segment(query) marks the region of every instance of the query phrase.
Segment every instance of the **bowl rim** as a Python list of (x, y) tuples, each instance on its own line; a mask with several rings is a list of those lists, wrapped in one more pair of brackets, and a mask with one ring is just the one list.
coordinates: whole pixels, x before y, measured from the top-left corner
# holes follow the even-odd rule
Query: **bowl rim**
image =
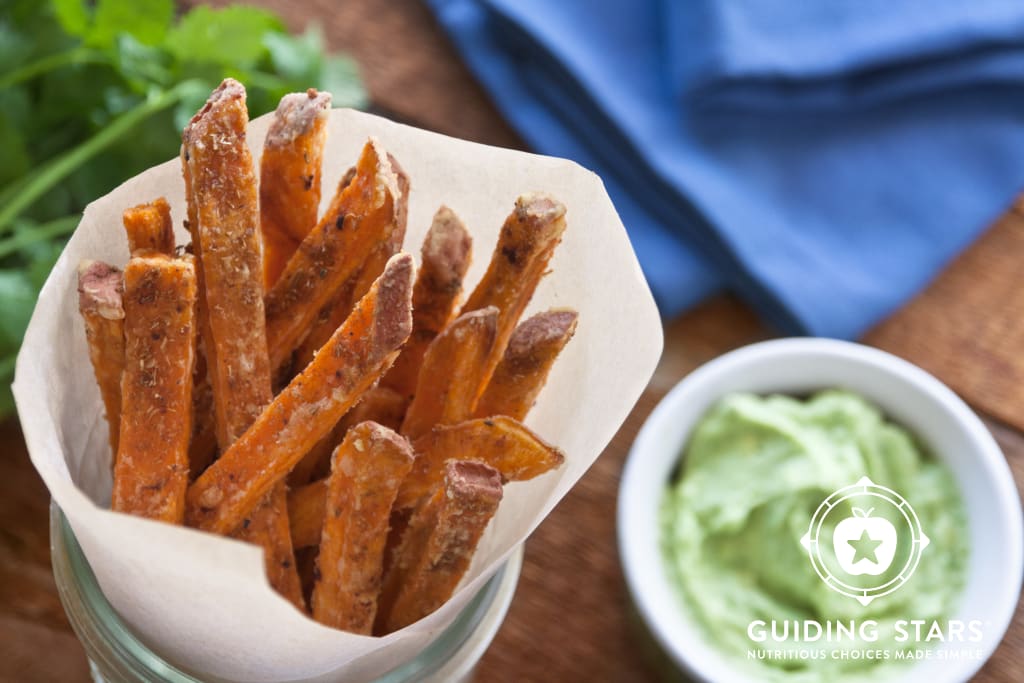
[[(701, 397), (703, 411), (731, 390), (714, 390), (715, 382), (756, 365), (817, 356), (841, 362), (854, 362), (886, 373), (918, 393), (930, 395), (954, 420), (957, 427), (974, 446), (972, 453), (1010, 532), (1006, 538), (1004, 579), (995, 593), (1003, 597), (996, 618), (988, 620), (989, 634), (978, 660), (961, 659), (947, 662), (948, 681), (966, 680), (980, 669), (999, 645), (1014, 616), (1024, 576), (1024, 520), (1015, 481), (1002, 450), (982, 421), (958, 395), (928, 372), (910, 362), (882, 350), (857, 343), (825, 338), (794, 337), (769, 340), (746, 345), (711, 359), (686, 375), (662, 398), (644, 422), (630, 450), (620, 480), (616, 517), (619, 553), (629, 594), (635, 606), (659, 645), (679, 667), (702, 680), (722, 680), (725, 673), (735, 680), (746, 673), (712, 643), (703, 642), (699, 648), (670, 635), (673, 628), (685, 624), (699, 638), (700, 627), (681, 604), (666, 606), (660, 584), (668, 584), (660, 544), (661, 529), (656, 517), (652, 525), (649, 514), (652, 495), (659, 501), (665, 485), (651, 492), (659, 478), (645, 471), (652, 468), (641, 454), (662, 453), (656, 468), (660, 473), (663, 460), (672, 460), (666, 474), (680, 461), (682, 444), (667, 444), (658, 440), (665, 425), (677, 419), (675, 414), (693, 397)], [(683, 437), (684, 444), (693, 425), (689, 425)], [(659, 587), (650, 590), (652, 580)], [(674, 599), (680, 599), (671, 585)]]

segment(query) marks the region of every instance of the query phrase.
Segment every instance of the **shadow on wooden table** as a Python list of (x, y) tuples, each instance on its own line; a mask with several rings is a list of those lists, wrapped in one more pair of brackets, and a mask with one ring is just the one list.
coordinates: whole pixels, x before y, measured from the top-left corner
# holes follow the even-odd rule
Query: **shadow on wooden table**
[(59, 681), (69, 683), (90, 680), (84, 652), (70, 628), (57, 595), (50, 564), (48, 524), (49, 495), (29, 460), (17, 421), (13, 419), (0, 424), (0, 503), (0, 681)]

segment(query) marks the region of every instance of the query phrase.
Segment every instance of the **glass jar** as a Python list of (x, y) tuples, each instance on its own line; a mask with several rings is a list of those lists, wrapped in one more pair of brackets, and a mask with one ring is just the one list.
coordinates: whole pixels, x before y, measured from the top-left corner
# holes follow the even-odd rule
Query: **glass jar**
[[(203, 683), (203, 681), (175, 667), (140, 642), (107, 601), (68, 523), (56, 504), (51, 503), (50, 522), (51, 554), (53, 569), (61, 601), (71, 624), (87, 654), (93, 679), (97, 683)], [(375, 683), (400, 683), (415, 681), (434, 683), (462, 683), (471, 680), (475, 666), (493, 639), (507, 612), (518, 581), (523, 553), (521, 546), (511, 556), (505, 565), (483, 587), (451, 625), (416, 657), (376, 679)]]

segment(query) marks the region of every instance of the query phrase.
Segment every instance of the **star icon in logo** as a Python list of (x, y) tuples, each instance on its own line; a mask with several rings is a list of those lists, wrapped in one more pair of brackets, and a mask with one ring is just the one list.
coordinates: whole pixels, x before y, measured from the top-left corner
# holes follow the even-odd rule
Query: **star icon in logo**
[(878, 563), (875, 550), (884, 542), (880, 540), (875, 540), (870, 537), (866, 529), (862, 531), (859, 539), (849, 540), (848, 543), (855, 551), (853, 563), (866, 559), (873, 563)]

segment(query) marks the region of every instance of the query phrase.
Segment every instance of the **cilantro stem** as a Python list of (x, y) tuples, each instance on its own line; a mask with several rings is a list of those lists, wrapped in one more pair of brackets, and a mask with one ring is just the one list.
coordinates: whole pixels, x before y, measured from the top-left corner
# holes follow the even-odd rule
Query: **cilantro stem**
[(48, 240), (68, 234), (75, 228), (80, 220), (81, 216), (74, 214), (41, 224), (6, 239), (0, 240), (0, 259), (38, 241)]
[(64, 66), (85, 64), (108, 63), (109, 59), (101, 52), (86, 47), (78, 47), (67, 51), (53, 54), (16, 69), (0, 77), (0, 89), (8, 88), (21, 82), (34, 78), (47, 72)]
[(0, 206), (4, 205), (24, 187), (30, 176), (22, 176), (15, 180), (10, 182), (0, 190)]
[(188, 91), (196, 87), (194, 81), (183, 81), (170, 89), (151, 93), (146, 100), (112, 121), (90, 138), (71, 150), (53, 159), (30, 177), (17, 195), (0, 209), (0, 233), (5, 232), (12, 220), (76, 169), (116, 141), (138, 124), (150, 116), (177, 103)]

